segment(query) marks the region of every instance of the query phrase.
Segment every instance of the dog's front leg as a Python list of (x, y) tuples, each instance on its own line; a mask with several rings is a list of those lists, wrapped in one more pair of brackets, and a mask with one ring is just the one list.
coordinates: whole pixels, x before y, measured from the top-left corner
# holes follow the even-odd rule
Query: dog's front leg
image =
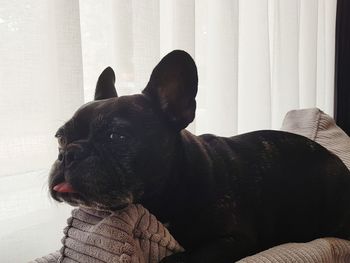
[(256, 246), (246, 238), (224, 237), (206, 244), (203, 240), (203, 245), (194, 250), (174, 254), (170, 256), (164, 258), (160, 263), (231, 263), (236, 261), (244, 257), (256, 253)]

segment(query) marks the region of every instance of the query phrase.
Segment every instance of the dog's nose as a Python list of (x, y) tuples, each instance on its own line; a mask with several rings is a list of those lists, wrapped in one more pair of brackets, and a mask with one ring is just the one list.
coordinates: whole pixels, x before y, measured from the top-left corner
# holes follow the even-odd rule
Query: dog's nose
[(74, 162), (74, 161), (78, 161), (84, 159), (86, 155), (84, 150), (80, 145), (74, 144), (73, 145), (69, 145), (66, 150), (64, 158), (65, 158), (65, 165), (68, 166)]

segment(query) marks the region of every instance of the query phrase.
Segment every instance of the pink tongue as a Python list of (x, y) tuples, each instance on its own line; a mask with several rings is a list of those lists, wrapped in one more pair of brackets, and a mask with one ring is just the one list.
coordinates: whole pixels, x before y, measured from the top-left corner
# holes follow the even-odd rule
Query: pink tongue
[(75, 193), (75, 191), (70, 184), (66, 182), (62, 182), (62, 183), (55, 185), (53, 188), (54, 191), (62, 193)]

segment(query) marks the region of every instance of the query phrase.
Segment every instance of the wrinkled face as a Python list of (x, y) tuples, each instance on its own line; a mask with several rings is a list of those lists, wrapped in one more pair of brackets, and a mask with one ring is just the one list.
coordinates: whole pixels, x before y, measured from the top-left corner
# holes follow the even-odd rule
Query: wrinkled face
[(174, 153), (181, 129), (185, 128), (194, 118), (195, 104), (195, 97), (197, 90), (197, 71), (193, 60), (188, 54), (182, 51), (173, 51), (164, 58), (153, 71), (149, 82), (142, 94), (118, 97), (114, 86), (115, 78), (113, 70), (108, 67), (99, 77), (95, 93), (95, 101), (85, 104), (76, 112), (72, 118), (59, 128), (56, 134), (58, 142), (58, 157), (51, 169), (49, 181), (49, 188), (51, 196), (58, 201), (65, 201), (72, 205), (81, 205), (103, 209), (118, 209), (134, 202), (139, 202), (144, 198), (149, 198), (160, 193), (166, 184), (168, 176), (171, 172), (174, 161)]
[[(171, 137), (157, 115), (152, 108), (148, 99), (143, 94), (102, 100), (89, 103), (81, 107), (70, 120), (57, 131), (56, 135), (59, 145), (59, 151), (58, 158), (52, 168), (50, 179), (50, 187), (51, 195), (57, 200), (65, 201), (73, 205), (82, 204), (89, 206), (105, 208), (118, 208), (138, 200), (142, 196), (145, 189), (145, 177), (149, 180), (153, 176), (147, 167), (152, 163), (161, 161), (160, 153), (162, 146), (169, 144)], [(152, 160), (148, 156), (152, 152)]]

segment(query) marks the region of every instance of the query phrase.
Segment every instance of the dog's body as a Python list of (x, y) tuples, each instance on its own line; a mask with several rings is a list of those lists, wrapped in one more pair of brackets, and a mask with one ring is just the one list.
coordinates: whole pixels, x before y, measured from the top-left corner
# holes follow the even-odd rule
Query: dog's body
[[(195, 248), (200, 243), (202, 252), (196, 254), (196, 262), (222, 262), (228, 262), (279, 244), (290, 242), (305, 242), (319, 237), (334, 236), (350, 239), (350, 227), (349, 208), (350, 196), (347, 192), (350, 186), (350, 175), (344, 164), (335, 156), (319, 145), (306, 138), (293, 134), (274, 131), (259, 131), (228, 138), (223, 138), (212, 135), (204, 135), (196, 137), (186, 132), (182, 133), (185, 158), (182, 162), (182, 170), (175, 176), (176, 180), (163, 195), (168, 197), (159, 212), (155, 209), (160, 216), (166, 210), (167, 216), (163, 219), (170, 222), (170, 231), (184, 247)], [(226, 255), (223, 248), (227, 248)], [(168, 208), (165, 204), (171, 204)]]
[(60, 143), (60, 155), (53, 167), (50, 178), (50, 192), (55, 199), (66, 201), (74, 205), (80, 204), (106, 209), (117, 209), (133, 202), (140, 203), (150, 210), (158, 219), (167, 224), (170, 231), (187, 252), (166, 257), (162, 262), (232, 262), (246, 256), (281, 243), (290, 242), (303, 242), (325, 236), (333, 236), (350, 239), (350, 173), (341, 160), (316, 143), (304, 137), (285, 132), (269, 131), (259, 131), (228, 138), (209, 135), (196, 136), (183, 129), (193, 120), (195, 112), (195, 97), (197, 90), (197, 73), (193, 60), (183, 51), (174, 51), (166, 56), (153, 71), (150, 81), (142, 94), (118, 98), (114, 88), (114, 75), (111, 69), (106, 69), (99, 78), (95, 96), (96, 101), (83, 106), (57, 133)]

